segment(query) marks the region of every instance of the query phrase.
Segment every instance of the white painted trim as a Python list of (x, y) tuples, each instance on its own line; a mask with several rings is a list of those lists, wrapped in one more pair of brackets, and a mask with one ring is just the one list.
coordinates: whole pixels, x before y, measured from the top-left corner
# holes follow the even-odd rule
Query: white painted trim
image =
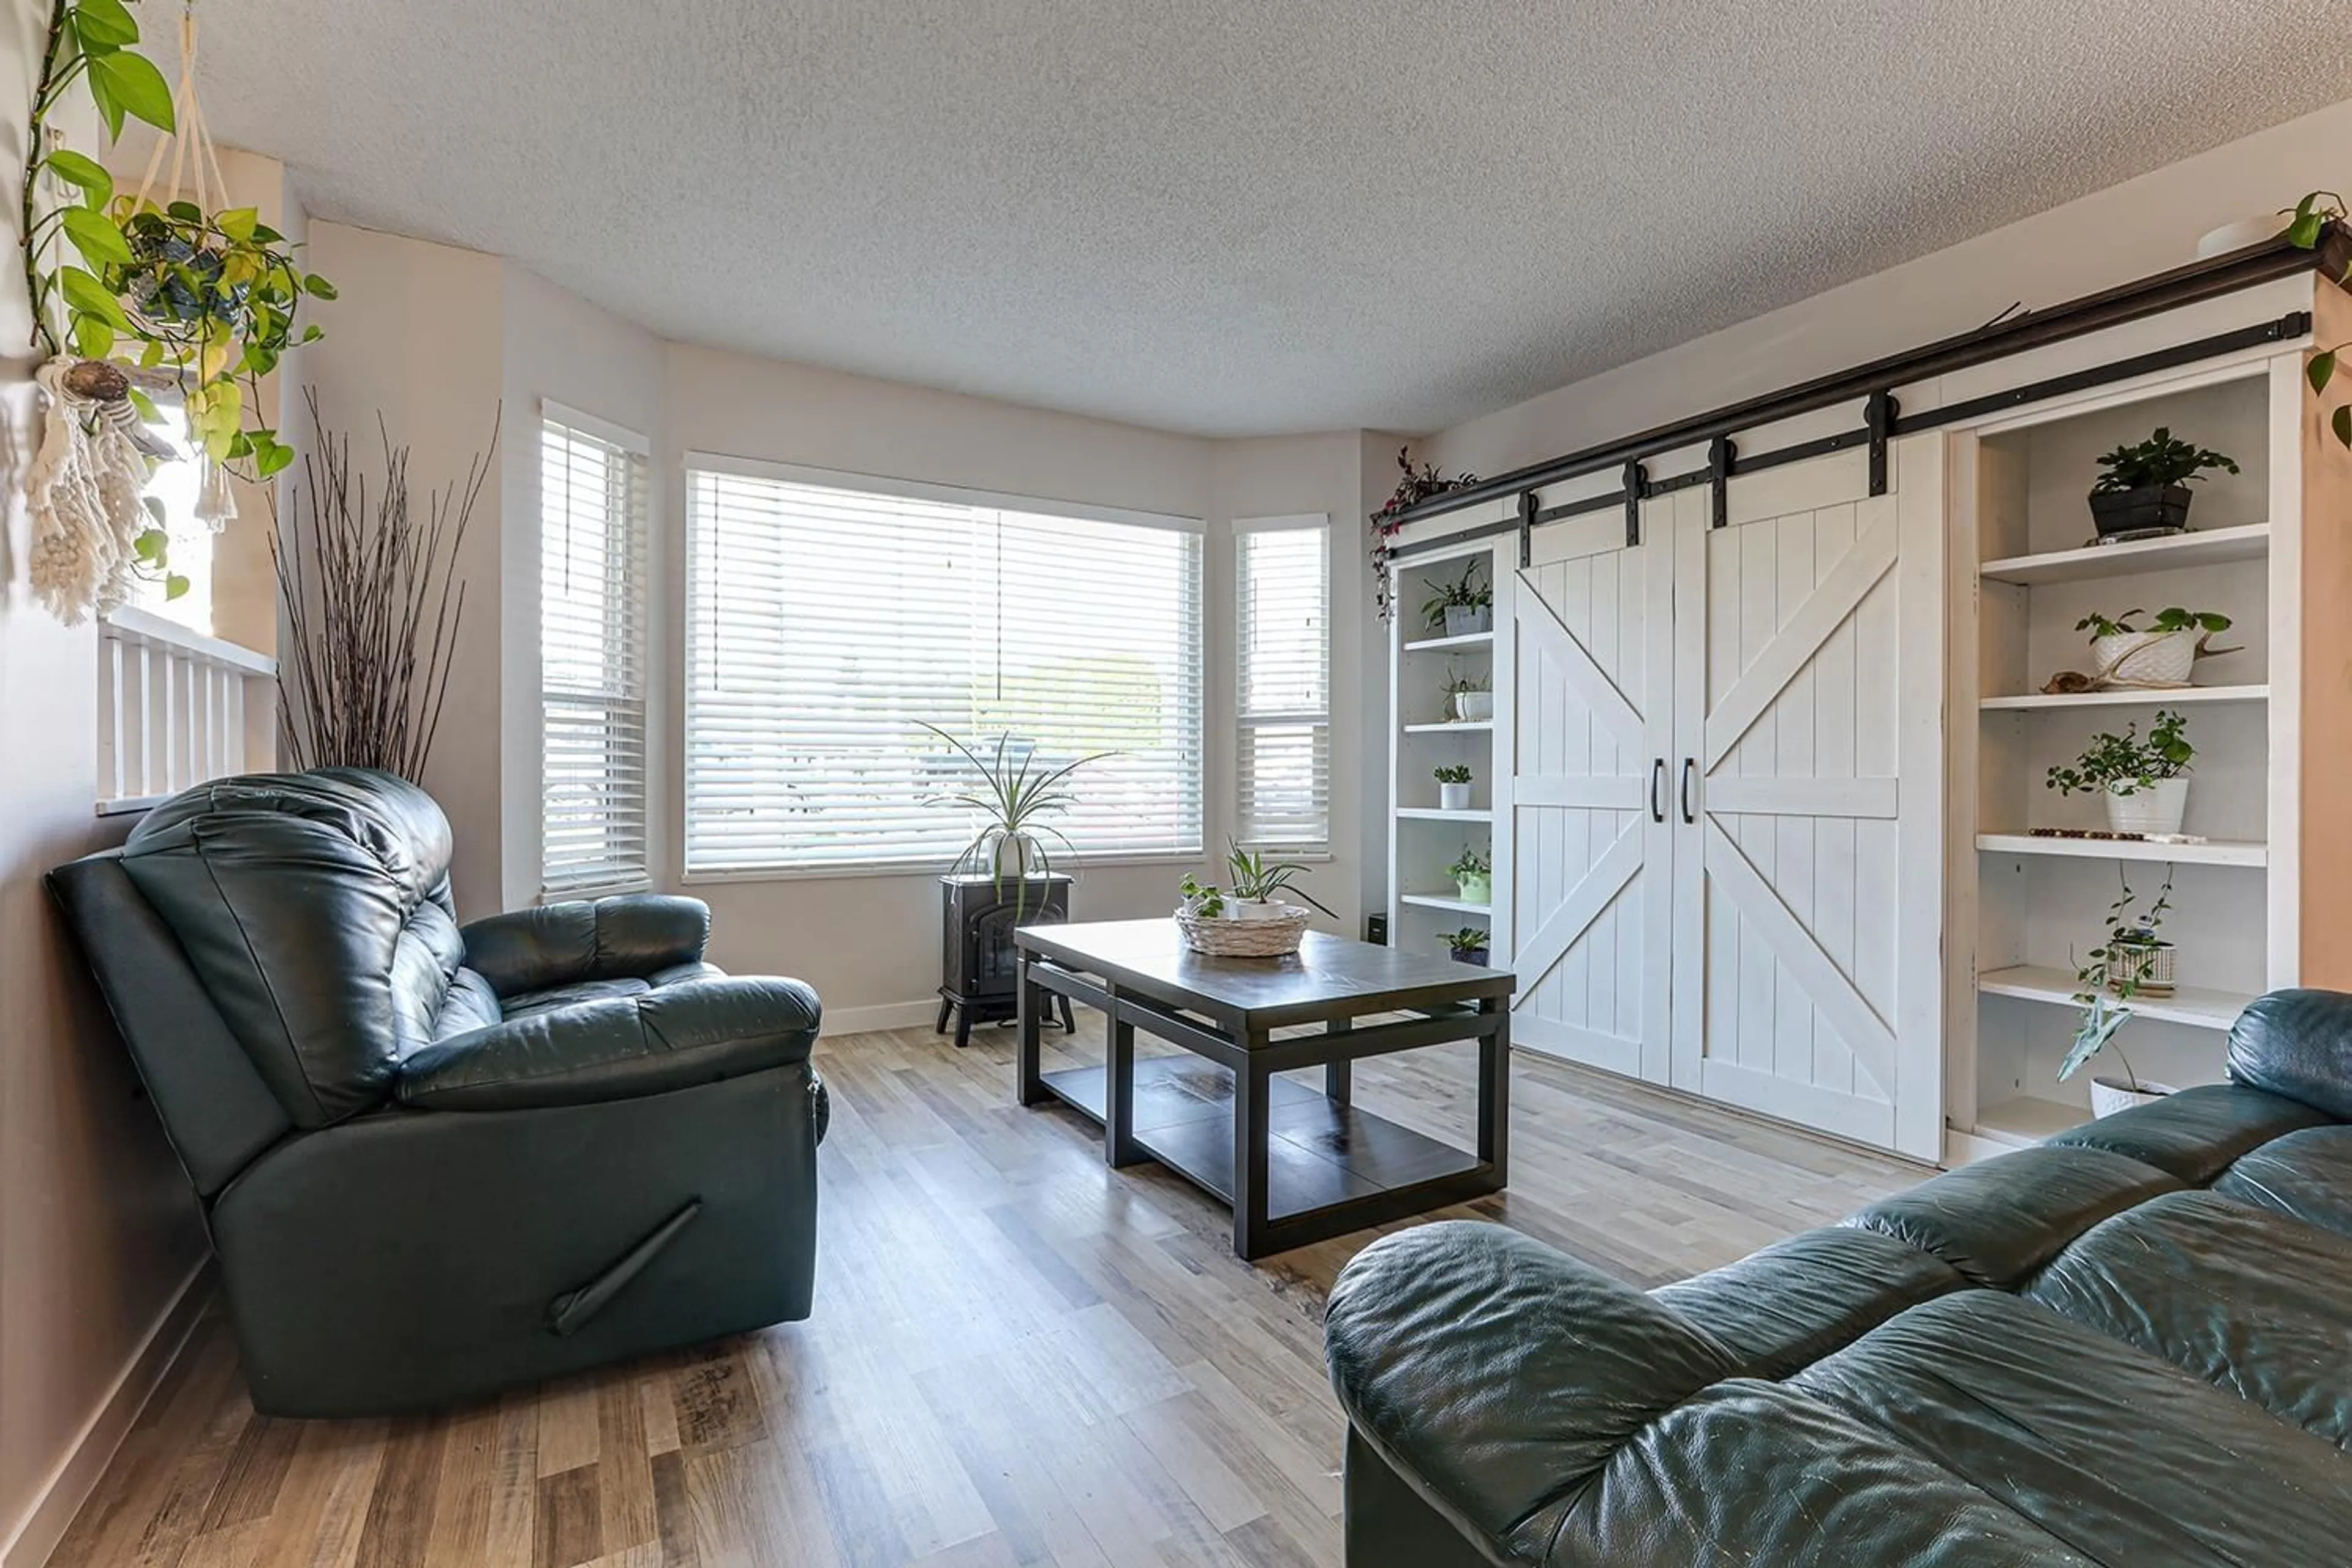
[(0, 1568), (41, 1568), (96, 1487), (119, 1448), (184, 1349), (215, 1290), (208, 1253), (185, 1277), (37, 1493), (34, 1503), (0, 1544)]
[(278, 670), (277, 659), (243, 646), (195, 631), (177, 622), (133, 605), (124, 605), (106, 613), (101, 619), (120, 641), (186, 652), (208, 662), (258, 676), (274, 677)]
[(541, 421), (554, 423), (649, 461), (652, 456), (651, 442), (647, 437), (623, 426), (578, 410), (551, 399), (542, 398), (541, 403)]
[[(940, 1001), (936, 995), (928, 999), (827, 1010), (821, 1019), (820, 1037), (826, 1037), (859, 1033), (929, 1026), (936, 1023)], [(13, 1568), (10, 1564), (0, 1563), (0, 1568)]]
[(1230, 526), (1234, 534), (1268, 531), (1291, 531), (1328, 527), (1330, 520), (1328, 511), (1305, 514), (1272, 515), (1232, 519)]
[(688, 449), (684, 455), (684, 467), (689, 478), (698, 471), (744, 478), (763, 479), (908, 499), (1125, 524), (1195, 533), (1206, 532), (1205, 520), (1055, 498), (1016, 495), (880, 475), (872, 475)]
[[(950, 868), (941, 857), (935, 855), (919, 860), (842, 862), (837, 864), (687, 870), (677, 879), (682, 887), (774, 882), (843, 881), (906, 877), (936, 878)], [(1076, 875), (1090, 868), (1120, 867), (1189, 866), (1200, 863), (1208, 852), (1203, 846), (1172, 850), (1092, 855), (1055, 855), (1051, 869)]]

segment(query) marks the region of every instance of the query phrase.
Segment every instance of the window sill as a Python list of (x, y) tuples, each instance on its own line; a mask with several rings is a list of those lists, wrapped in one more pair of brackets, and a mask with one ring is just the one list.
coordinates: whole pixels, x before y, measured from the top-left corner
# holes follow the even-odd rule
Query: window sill
[[(768, 868), (685, 872), (679, 884), (686, 887), (749, 883), (840, 881), (906, 877), (933, 879), (948, 874), (949, 863), (934, 859), (919, 863), (893, 862), (848, 863), (816, 867)], [(1202, 862), (1206, 851), (1197, 848), (1144, 854), (1053, 858), (1055, 871), (1080, 872), (1100, 868), (1194, 866)]]

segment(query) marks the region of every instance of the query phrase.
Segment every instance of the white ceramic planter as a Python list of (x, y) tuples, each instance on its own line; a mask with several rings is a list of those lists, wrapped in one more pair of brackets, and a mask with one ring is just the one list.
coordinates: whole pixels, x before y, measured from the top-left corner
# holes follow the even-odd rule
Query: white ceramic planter
[(1458, 637), (1488, 632), (1492, 627), (1492, 606), (1447, 606), (1444, 612), (1444, 634), (1448, 637)]
[(2172, 632), (2137, 632), (2095, 638), (2091, 644), (2095, 670), (2106, 671), (2106, 679), (2112, 684), (2150, 688), (2174, 688), (2189, 686), (2200, 632), (2194, 629)]
[(2105, 796), (2109, 826), (2113, 832), (2160, 836), (2180, 833), (2189, 780), (2184, 779), (2159, 780), (2150, 786), (2137, 788), (2129, 795), (2110, 792)]
[(1453, 699), (1455, 719), (1460, 721), (1487, 721), (1493, 720), (1494, 700), (1492, 691), (1456, 692)]
[(1276, 901), (1227, 899), (1223, 918), (1248, 922), (1287, 920), (1296, 913), (1296, 907)]
[(1471, 805), (1471, 785), (1466, 783), (1445, 783), (1439, 785), (1441, 809), (1451, 811), (1469, 810)]
[(2136, 1091), (2129, 1084), (2103, 1077), (2095, 1077), (2090, 1089), (2094, 1117), (2103, 1117), (2156, 1100), (2175, 1092), (2173, 1087), (2141, 1079)]

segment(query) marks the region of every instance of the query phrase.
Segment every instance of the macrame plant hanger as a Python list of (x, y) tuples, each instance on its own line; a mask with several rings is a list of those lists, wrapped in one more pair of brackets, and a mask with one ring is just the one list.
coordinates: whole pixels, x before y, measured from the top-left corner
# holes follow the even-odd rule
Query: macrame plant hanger
[[(171, 153), (169, 178), (161, 205), (185, 196), (208, 214), (228, 200), (226, 184), (195, 89), (198, 34), (194, 0), (186, 0), (180, 24), (182, 70), (173, 92), (173, 119), (177, 131), (158, 136), (136, 194), (134, 211), (152, 199), (167, 148)], [(203, 469), (194, 515), (216, 533), (238, 514), (227, 471), (211, 459), (198, 444), (196, 458)], [(193, 176), (193, 192), (184, 183)]]

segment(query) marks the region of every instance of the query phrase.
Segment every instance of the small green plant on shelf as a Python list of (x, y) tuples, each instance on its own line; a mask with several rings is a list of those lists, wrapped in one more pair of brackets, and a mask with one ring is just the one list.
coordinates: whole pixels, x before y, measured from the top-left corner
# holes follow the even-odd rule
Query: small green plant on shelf
[(2103, 471), (2091, 488), (2095, 496), (2153, 488), (2162, 488), (2200, 480), (2205, 470), (2215, 469), (2237, 475), (2241, 470), (2236, 461), (2213, 449), (2198, 447), (2171, 435), (2168, 427), (2158, 427), (2146, 441), (2120, 445), (2095, 459)]
[(2159, 710), (2145, 741), (2139, 737), (2136, 721), (2127, 724), (2122, 735), (2102, 731), (2094, 734), (2074, 763), (2052, 765), (2047, 771), (2046, 786), (2062, 794), (2089, 793), (2127, 796), (2186, 776), (2191, 770), (2196, 750), (2185, 735), (2185, 719), (2179, 711)]
[(1490, 936), (1486, 931), (1474, 927), (1465, 927), (1458, 930), (1443, 933), (1442, 938), (1446, 944), (1452, 956), (1457, 961), (1481, 965), (1486, 963), (1489, 949)]
[[(2317, 191), (2307, 194), (2292, 211), (2285, 233), (2289, 241), (2303, 249), (2316, 250), (2332, 225), (2343, 223), (2347, 216), (2345, 198), (2334, 192)], [(2352, 342), (2345, 342), (2315, 353), (2306, 364), (2306, 375), (2315, 395), (2324, 399), (2340, 364), (2340, 356)], [(2327, 416), (2327, 426), (2340, 445), (2352, 449), (2352, 402), (2335, 405)], [(2348, 264), (2339, 281), (2352, 289), (2352, 264)]]
[(1474, 847), (1466, 847), (1448, 869), (1457, 879), (1473, 877), (1485, 878), (1491, 875), (1491, 865), (1487, 857)]
[(1462, 853), (1447, 869), (1455, 880), (1458, 898), (1465, 903), (1485, 905), (1491, 902), (1492, 890), (1490, 861), (1486, 854), (1466, 845)]
[(2192, 631), (2201, 633), (2200, 642), (2213, 635), (2228, 630), (2233, 623), (2229, 616), (2213, 612), (2196, 612), (2177, 606), (2163, 610), (2144, 628), (2134, 622), (2147, 612), (2136, 607), (2113, 619), (2095, 611), (2076, 623), (2075, 630), (2090, 632), (2095, 638), (2147, 633), (2170, 634)]
[(1466, 676), (1450, 664), (1444, 686), (1446, 721), (1455, 722), (1490, 721), (1493, 713), (1490, 677)]
[(1466, 784), (1472, 782), (1472, 770), (1465, 763), (1438, 767), (1433, 770), (1433, 777), (1442, 784)]
[[(2159, 932), (2171, 906), (2172, 881), (2168, 869), (2163, 885), (2147, 910), (2135, 912), (2138, 898), (2125, 877), (2119, 895), (2107, 912), (2108, 931), (2101, 946), (2091, 949), (2076, 970), (2077, 990), (2072, 1000), (2083, 1010), (2072, 1045), (2056, 1075), (2064, 1082), (2115, 1039), (2117, 1031), (2136, 1015), (2130, 1003), (2149, 986), (2157, 955), (2167, 944)], [(2115, 1047), (2132, 1092), (2143, 1092), (2142, 1085), (2119, 1047)]]
[(1465, 636), (1490, 629), (1493, 592), (1491, 584), (1480, 581), (1483, 558), (1474, 555), (1467, 560), (1459, 579), (1432, 582), (1434, 592), (1423, 604), (1423, 612), (1427, 626), (1449, 636)]

